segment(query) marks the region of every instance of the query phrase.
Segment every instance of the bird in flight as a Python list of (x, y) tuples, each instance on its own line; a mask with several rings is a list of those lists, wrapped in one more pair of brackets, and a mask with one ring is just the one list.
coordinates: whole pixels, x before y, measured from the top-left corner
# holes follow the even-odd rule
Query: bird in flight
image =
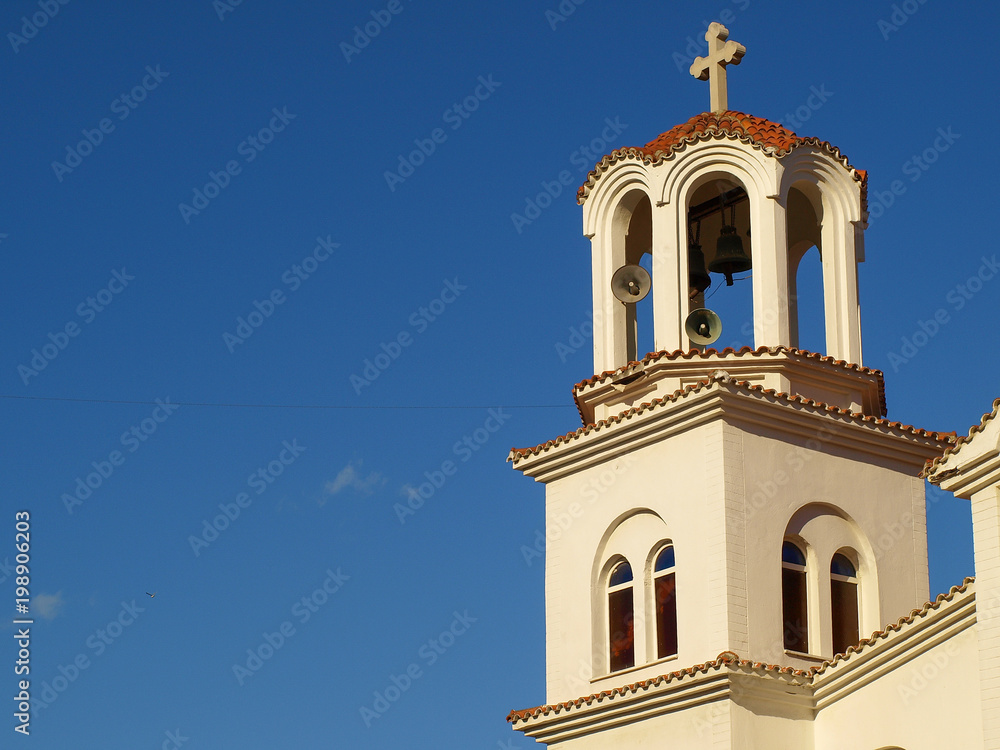
[(156, 592), (151, 593), (147, 592), (146, 591), (147, 596), (148, 596), (151, 598), (155, 598), (156, 594)]

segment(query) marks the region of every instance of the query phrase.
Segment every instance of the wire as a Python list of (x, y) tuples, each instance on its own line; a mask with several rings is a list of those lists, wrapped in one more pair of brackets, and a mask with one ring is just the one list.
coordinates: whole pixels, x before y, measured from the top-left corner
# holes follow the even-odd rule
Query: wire
[[(715, 295), (722, 287), (721, 285), (717, 285), (716, 289), (707, 297), (704, 299), (703, 303), (707, 303), (708, 299)], [(752, 278), (752, 274), (748, 274), (747, 276), (741, 277), (734, 277), (733, 280), (736, 281), (741, 281), (748, 280)]]
[[(501, 406), (497, 404), (479, 405), (335, 405), (313, 404), (266, 404), (207, 402), (174, 402), (169, 403), (180, 406), (278, 409), (354, 410), (449, 410), (501, 408), (536, 409), (575, 408), (573, 404), (553, 404)], [(158, 405), (158, 401), (73, 398), (63, 397), (21, 396), (0, 394), (0, 399), (84, 403), (135, 405)]]

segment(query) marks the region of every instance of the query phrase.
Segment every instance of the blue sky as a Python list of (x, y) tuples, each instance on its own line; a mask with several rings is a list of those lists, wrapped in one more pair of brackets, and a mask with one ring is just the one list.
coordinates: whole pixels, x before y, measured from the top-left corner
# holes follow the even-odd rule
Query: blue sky
[[(57, 685), (31, 723), (34, 748), (248, 747), (487, 748), (528, 746), (503, 721), (507, 711), (543, 702), (543, 566), (521, 554), (543, 526), (543, 490), (504, 463), (509, 447), (536, 444), (579, 425), (569, 386), (592, 374), (590, 342), (575, 338), (591, 314), (589, 249), (573, 194), (597, 157), (619, 146), (640, 145), (708, 107), (708, 88), (685, 72), (709, 21), (721, 18), (749, 52), (730, 78), (730, 106), (831, 141), (870, 175), (871, 225), (861, 277), (865, 364), (885, 370), (889, 417), (930, 429), (966, 431), (998, 394), (994, 337), (1000, 281), (968, 282), (996, 257), (995, 191), (985, 178), (1000, 171), (992, 122), (998, 78), (989, 40), (967, 30), (993, 27), (999, 11), (931, 2), (810, 4), (745, 0), (669, 6), (660, 2), (560, 3), (266, 2), (111, 3), (8, 0), (0, 9), (5, 185), (0, 242), (5, 293), (1, 296), (6, 544), (0, 560), (13, 559), (14, 511), (31, 513), (32, 693)], [(932, 594), (973, 573), (968, 504), (934, 491), (929, 506)], [(527, 204), (568, 170), (573, 181), (543, 209), (527, 215)], [(823, 349), (815, 322), (805, 321), (805, 346)], [(14, 579), (3, 572), (0, 595), (14, 599)], [(15, 689), (12, 667), (3, 668), (5, 690)], [(722, 337), (741, 343), (736, 325)]]

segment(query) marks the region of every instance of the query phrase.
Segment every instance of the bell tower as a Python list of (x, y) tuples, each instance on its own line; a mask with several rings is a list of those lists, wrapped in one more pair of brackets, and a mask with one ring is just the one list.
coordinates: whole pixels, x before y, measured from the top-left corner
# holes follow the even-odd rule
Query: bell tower
[[(808, 747), (812, 712), (793, 676), (841, 653), (890, 620), (922, 604), (928, 596), (924, 487), (917, 475), (924, 462), (947, 446), (951, 437), (886, 420), (883, 374), (862, 364), (857, 265), (863, 260), (867, 178), (831, 143), (797, 135), (776, 122), (728, 109), (726, 73), (747, 51), (717, 22), (706, 33), (710, 53), (690, 66), (693, 77), (709, 82), (711, 107), (642, 146), (619, 149), (601, 159), (578, 192), (593, 272), (594, 376), (572, 390), (583, 424), (565, 435), (509, 454), (514, 468), (546, 485), (546, 704), (509, 715), (515, 729), (560, 748), (632, 746), (669, 733), (678, 747), (747, 747)], [(695, 346), (718, 335), (713, 318), (700, 313), (709, 281), (723, 295), (734, 278), (752, 284), (753, 346), (735, 350)], [(800, 258), (814, 246), (821, 252), (826, 352), (798, 349), (795, 277)], [(639, 320), (628, 294), (643, 295), (643, 274), (619, 270), (643, 262), (650, 267), (654, 351), (641, 357)]]
[[(641, 147), (616, 150), (600, 160), (577, 195), (583, 209), (584, 234), (591, 240), (594, 288), (594, 363), (596, 373), (618, 368), (637, 358), (635, 325), (628, 309), (612, 297), (610, 278), (620, 266), (649, 253), (652, 261), (655, 350), (664, 351), (687, 350), (691, 345), (683, 323), (689, 313), (704, 301), (697, 279), (706, 269), (692, 266), (692, 239), (698, 231), (709, 270), (725, 271), (726, 259), (718, 257), (720, 247), (737, 273), (752, 267), (753, 348), (798, 346), (795, 273), (803, 253), (815, 245), (822, 255), (826, 353), (835, 359), (862, 365), (857, 266), (864, 258), (865, 172), (855, 169), (837, 148), (819, 139), (801, 137), (776, 123), (727, 109), (726, 66), (741, 61), (746, 48), (729, 39), (726, 27), (714, 22), (706, 34), (711, 54), (693, 62), (691, 74), (710, 82), (712, 110), (698, 115)], [(725, 253), (727, 247), (739, 246), (745, 265), (732, 265), (733, 252)], [(727, 282), (713, 275), (712, 285)]]

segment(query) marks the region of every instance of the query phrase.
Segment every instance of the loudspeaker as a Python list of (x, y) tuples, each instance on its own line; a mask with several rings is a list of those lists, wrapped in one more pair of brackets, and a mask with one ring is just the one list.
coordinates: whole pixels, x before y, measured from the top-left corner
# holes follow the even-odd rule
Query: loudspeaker
[(722, 332), (722, 321), (716, 313), (706, 308), (693, 310), (687, 317), (684, 328), (687, 335), (692, 342), (700, 346), (704, 346), (715, 342), (720, 336)]
[(625, 304), (633, 304), (642, 300), (648, 293), (651, 287), (651, 279), (649, 274), (642, 266), (629, 264), (621, 267), (614, 274), (611, 281), (611, 288), (615, 298)]

